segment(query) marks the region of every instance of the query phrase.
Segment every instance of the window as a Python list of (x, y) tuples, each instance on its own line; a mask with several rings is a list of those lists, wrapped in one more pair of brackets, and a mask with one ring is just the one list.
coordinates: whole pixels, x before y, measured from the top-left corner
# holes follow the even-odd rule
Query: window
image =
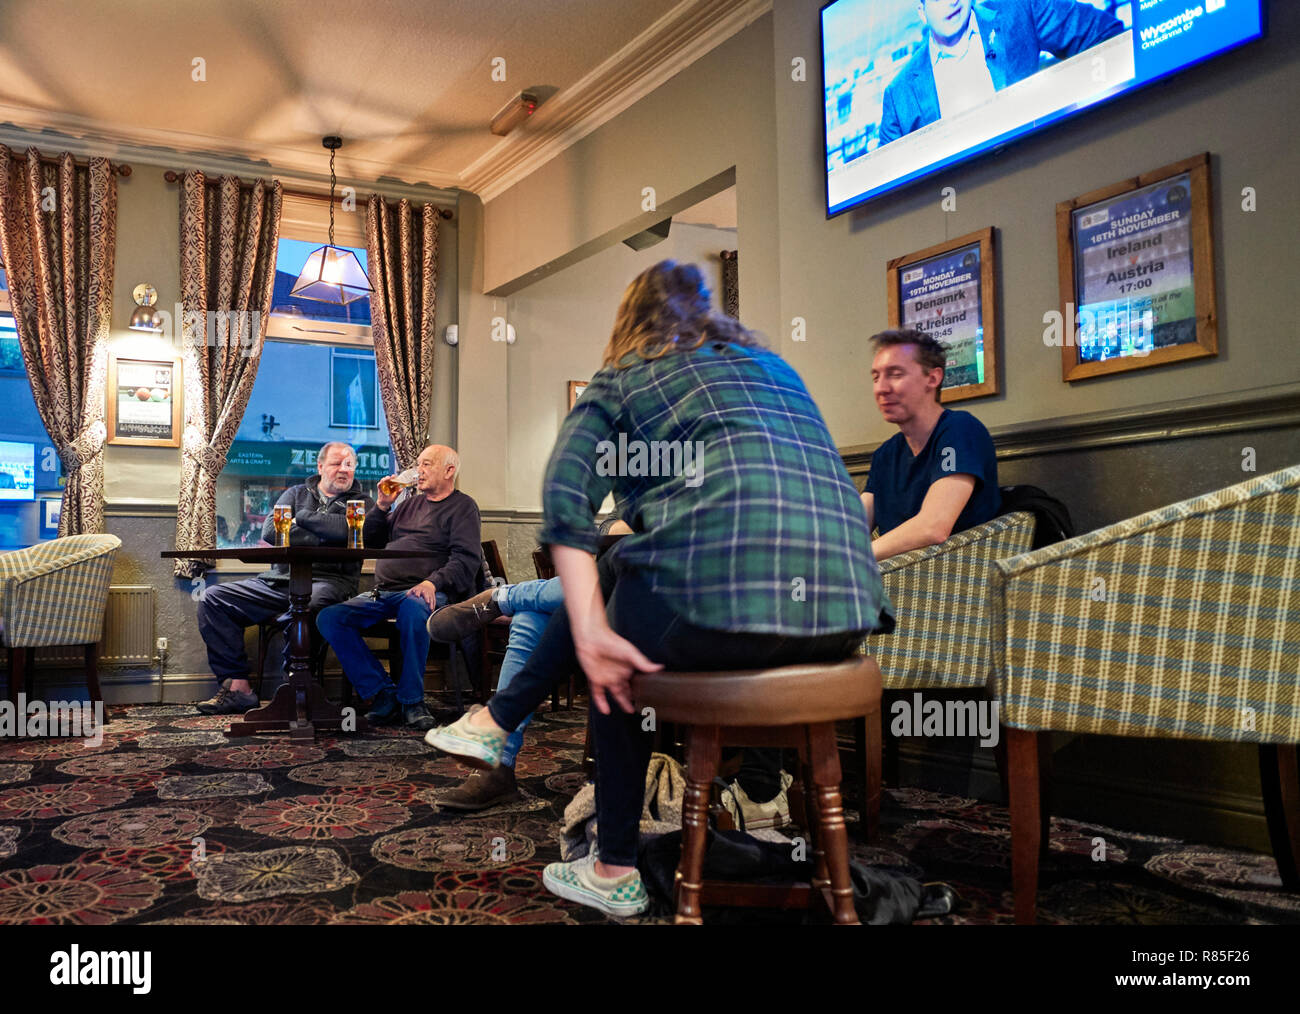
[[(377, 382), (368, 298), (342, 307), (293, 297), (289, 294), (308, 255), (326, 240), (281, 238), (277, 250), (277, 270), (267, 334), (258, 373), (243, 420), (230, 449), (217, 488), (218, 548), (258, 543), (265, 518), (283, 490), (315, 474), (317, 451), (328, 441), (346, 441), (358, 452), (357, 480), (371, 497), (378, 479), (396, 470)], [(365, 268), (366, 250), (350, 246)]]
[(39, 417), (11, 312), (6, 276), (0, 269), (0, 405), (5, 406), (0, 422), (0, 550), (21, 548), (56, 537), (61, 494), (65, 482), (60, 458)]

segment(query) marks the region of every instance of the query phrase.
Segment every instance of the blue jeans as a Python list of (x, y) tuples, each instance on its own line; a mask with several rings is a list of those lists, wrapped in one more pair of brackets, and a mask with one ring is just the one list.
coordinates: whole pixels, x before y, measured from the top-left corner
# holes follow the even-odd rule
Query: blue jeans
[[(563, 591), (558, 577), (547, 580), (534, 580), (504, 587), (496, 598), (503, 614), (512, 618), (508, 642), (498, 681), (498, 692), (505, 689), (531, 656), (552, 613), (563, 606)], [(511, 732), (504, 747), (501, 762), (505, 766), (513, 768), (523, 741), (523, 733), (532, 716), (531, 711)]]
[[(419, 703), (424, 700), (424, 674), (430, 642), (426, 627), (431, 610), (423, 600), (404, 591), (379, 592), (378, 599), (367, 593), (322, 610), (317, 619), (318, 629), (335, 651), (346, 676), (363, 699), (371, 699), (383, 689), (393, 690), (394, 686), (375, 654), (366, 646), (361, 632), (374, 624), (395, 617), (399, 633), (403, 659), (401, 674), (396, 686), (396, 696), (403, 705)], [(444, 593), (438, 591), (435, 598), (438, 609), (449, 601)]]

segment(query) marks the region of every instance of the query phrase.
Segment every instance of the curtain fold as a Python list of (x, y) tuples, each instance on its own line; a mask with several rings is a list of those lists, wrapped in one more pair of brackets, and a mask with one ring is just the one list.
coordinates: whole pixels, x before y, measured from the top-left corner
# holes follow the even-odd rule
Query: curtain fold
[[(202, 172), (190, 171), (182, 179), (180, 227), (181, 338), (185, 396), (185, 418), (175, 546), (179, 551), (215, 548), (216, 487), (227, 453), (239, 427), (256, 377), (272, 295), (282, 199), (281, 184), (258, 180), (248, 187), (232, 176), (207, 180)], [(194, 578), (212, 564), (198, 555), (194, 559), (176, 560), (175, 575)]]
[(437, 281), (439, 216), (437, 206), (426, 204), (420, 208), (418, 220), (409, 200), (388, 203), (379, 194), (371, 194), (367, 210), (367, 252), (372, 293), (370, 299), (377, 377), (399, 470), (411, 467), (427, 444), (434, 376), (436, 287)]
[(21, 158), (0, 144), (0, 247), (3, 251), (15, 325), (38, 413), (62, 460), (66, 474), (58, 535), (102, 532), (103, 516), (106, 367), (112, 303), (116, 228), (117, 182), (107, 158), (93, 158), (79, 167), (70, 153), (62, 153), (56, 165), (44, 163), (34, 147)]

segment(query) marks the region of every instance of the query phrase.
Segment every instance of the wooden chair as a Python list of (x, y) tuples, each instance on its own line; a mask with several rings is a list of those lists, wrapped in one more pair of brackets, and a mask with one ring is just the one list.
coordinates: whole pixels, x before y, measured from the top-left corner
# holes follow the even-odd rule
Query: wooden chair
[(102, 637), (107, 600), (115, 556), (122, 543), (117, 536), (106, 534), (87, 534), (64, 537), (0, 555), (0, 645), (8, 649), (10, 701), (16, 706), (20, 686), (30, 695), (37, 647), (84, 646), (86, 683), (91, 702), (103, 703), (97, 670), (99, 641)]
[[(464, 658), (467, 675), (480, 704), (485, 704), (496, 686), (496, 681), (509, 637), (510, 619), (501, 615), (481, 630), (475, 646), (477, 657), (467, 644), (448, 644), (449, 666), (454, 676), (458, 658)], [(488, 540), (481, 543), (484, 570), (477, 593), (496, 584), (509, 583), (504, 563), (495, 540)], [(456, 680), (456, 708), (463, 709), (459, 682)], [(490, 664), (494, 658), (498, 663), (494, 672)]]
[(1170, 506), (996, 564), (991, 592), (994, 605), (994, 679), (1007, 746), (1016, 922), (1035, 922), (1039, 856), (1048, 844), (1043, 793), (1050, 731), (1120, 736), (1258, 743), (1266, 819), (1283, 887), (1300, 891), (1300, 686), (1294, 678), (1300, 661), (1300, 624), (1294, 603), (1300, 598), (1300, 570), (1294, 565), (1300, 540), (1300, 465)]
[[(557, 576), (549, 546), (541, 546), (532, 553), (537, 578), (541, 580), (548, 580)], [(570, 711), (574, 708), (575, 686), (580, 674), (569, 673), (566, 706)], [(559, 684), (557, 681), (552, 690), (552, 710), (559, 710)]]
[[(643, 673), (633, 677), (633, 695), (639, 707), (653, 707), (656, 721), (673, 721), (686, 727), (687, 770), (683, 812), (682, 856), (676, 877), (676, 923), (700, 924), (702, 905), (788, 907), (824, 904), (838, 924), (858, 924), (849, 867), (847, 834), (840, 790), (841, 772), (834, 722), (865, 717), (867, 730), (880, 729), (881, 675), (874, 658), (857, 657), (843, 662), (796, 665), (765, 670)], [(801, 756), (810, 850), (815, 866), (810, 885), (735, 884), (703, 880), (710, 792), (723, 745), (798, 747)], [(868, 794), (880, 794), (880, 741), (867, 753)]]

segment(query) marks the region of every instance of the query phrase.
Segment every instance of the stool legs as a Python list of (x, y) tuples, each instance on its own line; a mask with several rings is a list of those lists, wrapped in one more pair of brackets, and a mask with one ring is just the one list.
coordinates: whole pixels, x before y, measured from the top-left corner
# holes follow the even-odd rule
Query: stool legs
[(854, 902), (848, 855), (848, 841), (839, 786), (842, 774), (833, 724), (825, 723), (809, 726), (808, 733), (810, 764), (816, 800), (818, 878), (829, 877), (830, 905), (835, 922), (842, 925), (859, 925)]
[(718, 726), (696, 726), (688, 732), (686, 781), (682, 811), (683, 830), (681, 859), (676, 875), (677, 912), (674, 923), (700, 925), (702, 921), (699, 898), (703, 880), (703, 867), (707, 840), (710, 787), (720, 761), (720, 735)]

